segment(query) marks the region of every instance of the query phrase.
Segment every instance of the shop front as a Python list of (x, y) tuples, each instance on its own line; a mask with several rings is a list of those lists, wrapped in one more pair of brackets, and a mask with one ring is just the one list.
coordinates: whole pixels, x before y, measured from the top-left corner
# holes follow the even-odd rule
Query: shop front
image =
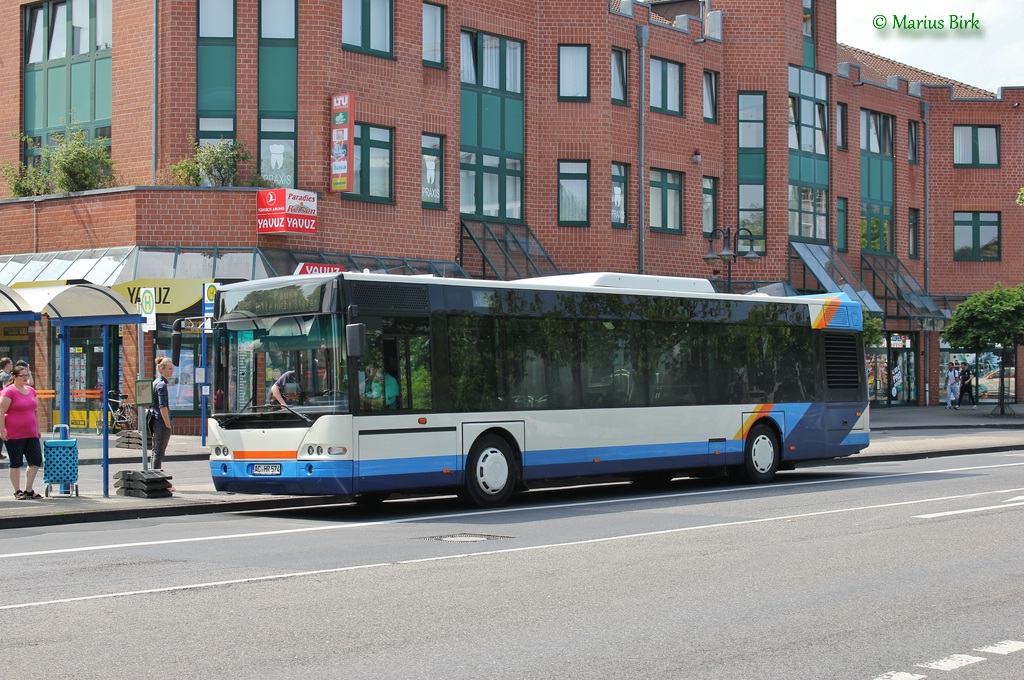
[(919, 334), (894, 332), (884, 334), (882, 347), (866, 348), (866, 366), (868, 378), (869, 398), (872, 405), (883, 407), (911, 405), (919, 404), (917, 387)]

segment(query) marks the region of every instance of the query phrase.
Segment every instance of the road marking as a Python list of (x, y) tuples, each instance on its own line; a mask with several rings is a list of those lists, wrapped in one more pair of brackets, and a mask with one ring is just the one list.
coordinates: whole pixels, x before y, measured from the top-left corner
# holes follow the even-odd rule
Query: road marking
[(1003, 502), (1007, 503), (1010, 503), (1020, 501), (1024, 501), (1024, 496), (1019, 496), (1014, 498), (1008, 499)]
[[(477, 518), (493, 515), (610, 505), (648, 500), (661, 500), (758, 491), (766, 488), (759, 486), (733, 487), (703, 491), (606, 499), (570, 503), (522, 506), (418, 516), (368, 522), (337, 524), (242, 533), (98, 545), (0, 554), (0, 559), (43, 556), (119, 549), (265, 537), (317, 532), (346, 530), (399, 524), (442, 521), (468, 517)], [(970, 498), (987, 495), (1019, 493), (1024, 487), (991, 491), (856, 507), (800, 514), (680, 528), (661, 531), (595, 539), (594, 542), (713, 528), (717, 528), (795, 519)], [(1023, 462), (946, 469), (940, 470), (872, 475), (839, 479), (828, 479), (776, 484), (777, 489), (879, 480), (1024, 466)]]
[[(915, 500), (763, 518), (710, 524), (549, 544), (536, 545), (391, 562), (349, 566), (309, 571), (291, 572), (222, 581), (194, 583), (162, 588), (117, 592), (16, 604), (0, 605), (0, 611), (102, 599), (210, 588), (221, 586), (263, 582), (367, 569), (492, 556), (496, 555), (588, 545), (639, 538), (677, 534), (694, 531), (788, 521), (795, 519), (818, 517), (868, 510), (896, 507), (998, 493), (1007, 493), (1007, 489), (955, 496)], [(116, 547), (128, 547), (171, 544), (232, 538), (288, 534), (314, 530), (333, 530), (446, 519), (462, 516), (479, 516), (517, 511), (516, 507), (490, 511), (475, 511), (450, 515), (442, 515), (327, 527), (321, 527), (184, 539), (74, 548), (70, 549), (0, 555), (0, 558), (109, 549)], [(605, 500), (580, 503), (522, 508), (518, 510), (528, 509), (574, 507), (604, 504)], [(896, 475), (883, 475), (879, 477), (905, 476), (909, 472)], [(697, 494), (677, 494), (683, 496), (716, 492), (697, 492)], [(627, 499), (613, 499), (613, 502), (623, 502)]]
[(924, 680), (928, 676), (896, 671), (895, 671), (893, 672), (889, 672), (872, 680)]
[(127, 591), (84, 596), (18, 604), (0, 606), (0, 610), (9, 610), (58, 604), (124, 597), (148, 594), (165, 593), (232, 585), (279, 580), (304, 576), (318, 575), (360, 570), (390, 565), (381, 563), (299, 572), (229, 580), (132, 591)]
[(951, 671), (969, 665), (987, 660), (986, 658), (962, 654), (954, 654), (939, 660), (923, 664), (918, 664), (915, 666), (919, 667), (937, 670)]
[(1014, 507), (1024, 506), (1024, 502), (1020, 503), (1010, 503), (1004, 502), (1002, 505), (981, 507), (959, 510), (934, 513), (914, 516), (919, 519), (929, 519), (949, 516), (979, 512), (991, 510), (999, 510)]
[(973, 651), (1005, 655), (1024, 650), (1024, 642), (1011, 640), (1006, 640), (987, 647), (973, 649)]

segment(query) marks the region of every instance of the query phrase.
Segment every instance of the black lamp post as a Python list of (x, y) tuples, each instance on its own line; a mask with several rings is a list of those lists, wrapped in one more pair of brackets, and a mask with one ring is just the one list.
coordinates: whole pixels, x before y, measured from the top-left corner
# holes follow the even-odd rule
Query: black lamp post
[[(709, 247), (708, 253), (702, 258), (711, 266), (720, 260), (727, 263), (727, 278), (726, 293), (732, 293), (732, 265), (737, 256), (738, 244), (741, 236), (749, 242), (748, 249), (742, 257), (752, 264), (761, 258), (754, 248), (754, 235), (749, 229), (741, 227), (732, 234), (731, 227), (727, 226), (723, 228), (716, 228), (707, 235)], [(721, 237), (723, 245), (721, 250), (716, 253), (714, 247), (717, 237)]]

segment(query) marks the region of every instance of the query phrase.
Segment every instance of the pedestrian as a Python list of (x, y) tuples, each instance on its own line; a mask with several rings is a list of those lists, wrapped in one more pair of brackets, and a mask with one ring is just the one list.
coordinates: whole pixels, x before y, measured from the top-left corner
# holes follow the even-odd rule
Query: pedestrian
[(972, 410), (976, 410), (977, 404), (973, 391), (972, 379), (973, 375), (967, 362), (961, 361), (959, 370), (960, 376), (960, 391), (957, 406), (958, 408), (963, 405), (963, 400), (965, 395), (969, 397), (972, 404)]
[(14, 365), (15, 368), (21, 367), (26, 369), (28, 377), (28, 386), (34, 386), (34, 379), (31, 371), (30, 366), (27, 361), (23, 360), (18, 360)]
[[(13, 365), (12, 360), (8, 357), (2, 357), (0, 360), (0, 391), (11, 381), (11, 372)], [(3, 454), (3, 441), (0, 439), (0, 460), (1, 460), (7, 457)]]
[[(35, 390), (28, 384), (29, 372), (27, 368), (17, 366), (12, 370), (10, 380), (0, 393), (0, 438), (5, 441), (10, 458), (9, 473), (16, 500), (33, 499), (44, 498), (34, 490), (34, 482), (43, 461), (37, 415), (38, 402)], [(27, 463), (24, 490), (21, 484), (21, 468)]]
[(947, 394), (946, 410), (953, 408), (956, 403), (955, 409), (959, 410), (959, 393), (960, 379), (959, 372), (956, 368), (954, 362), (948, 362), (944, 380), (944, 384)]
[(157, 377), (152, 382), (153, 400), (153, 407), (158, 412), (153, 424), (152, 453), (152, 469), (163, 471), (163, 461), (173, 426), (169, 408), (169, 381), (173, 375), (174, 365), (171, 359), (167, 357), (161, 357), (156, 360)]

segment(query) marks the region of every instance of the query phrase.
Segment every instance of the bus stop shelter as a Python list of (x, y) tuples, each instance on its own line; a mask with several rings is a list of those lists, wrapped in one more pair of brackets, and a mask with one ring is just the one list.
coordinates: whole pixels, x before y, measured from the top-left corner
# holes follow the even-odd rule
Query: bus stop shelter
[[(45, 318), (57, 331), (57, 352), (55, 391), (62, 424), (68, 424), (71, 405), (70, 376), (70, 339), (66, 329), (78, 326), (102, 326), (102, 344), (104, 356), (108, 356), (112, 344), (111, 327), (126, 324), (140, 324), (145, 320), (127, 297), (109, 288), (89, 283), (77, 283), (67, 285), (37, 286), (14, 289), (0, 284), (0, 321), (39, 321)], [(108, 495), (109, 436), (104, 427), (103, 458), (104, 497)], [(109, 362), (104, 361), (106, 368), (103, 372), (102, 394), (106, 395), (110, 388)]]

